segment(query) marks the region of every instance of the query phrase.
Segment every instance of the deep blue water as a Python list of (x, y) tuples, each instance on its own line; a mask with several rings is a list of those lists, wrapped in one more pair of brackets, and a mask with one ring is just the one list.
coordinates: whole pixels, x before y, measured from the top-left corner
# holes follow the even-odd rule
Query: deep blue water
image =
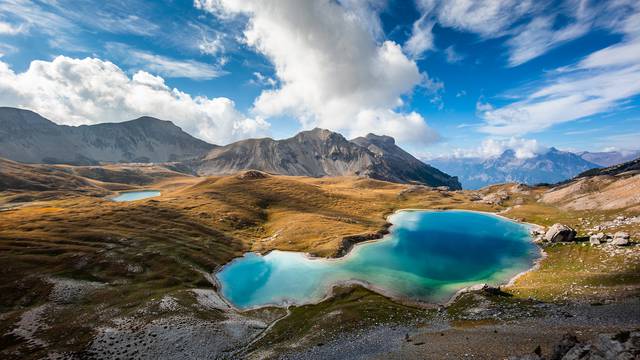
[(160, 191), (144, 190), (146, 191), (138, 191), (124, 192), (117, 196), (111, 199), (114, 201), (119, 202), (133, 201), (153, 197), (160, 196)]
[(392, 224), (391, 233), (381, 240), (356, 245), (347, 256), (339, 259), (308, 258), (304, 253), (273, 251), (264, 256), (254, 253), (248, 253), (226, 265), (215, 275), (221, 285), (221, 294), (235, 306), (242, 309), (271, 305), (300, 304), (316, 302), (327, 296), (333, 285), (353, 281), (361, 282), (378, 291), (388, 295), (430, 302), (439, 302), (445, 300), (460, 288), (474, 284), (484, 282), (496, 285), (531, 267), (540, 252), (530, 240), (528, 227), (493, 215), (466, 211), (401, 211), (390, 216), (389, 220)]

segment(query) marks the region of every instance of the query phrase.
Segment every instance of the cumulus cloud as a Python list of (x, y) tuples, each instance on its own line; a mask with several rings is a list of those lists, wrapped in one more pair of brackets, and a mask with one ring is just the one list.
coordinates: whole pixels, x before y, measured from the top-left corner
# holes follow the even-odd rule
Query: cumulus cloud
[(499, 108), (485, 107), (479, 110), (485, 122), (480, 131), (495, 135), (517, 135), (544, 130), (554, 125), (575, 120), (615, 109), (620, 103), (640, 93), (640, 18), (640, 8), (618, 22), (610, 25), (625, 35), (622, 42), (594, 52), (575, 64), (554, 70), (546, 81), (515, 102)]
[(478, 158), (485, 159), (498, 157), (507, 150), (512, 150), (516, 158), (521, 159), (526, 159), (531, 158), (539, 154), (544, 154), (550, 149), (540, 144), (537, 140), (514, 137), (509, 138), (489, 138), (484, 140), (478, 148), (466, 149), (455, 149), (450, 155), (450, 157), (457, 158)]
[(123, 121), (146, 115), (152, 116), (172, 121), (193, 135), (213, 143), (222, 144), (247, 137), (263, 135), (269, 130), (269, 124), (261, 118), (248, 118), (238, 111), (230, 99), (222, 97), (216, 98), (194, 97), (177, 89), (171, 89), (165, 83), (163, 78), (144, 71), (138, 71), (131, 78), (113, 63), (94, 58), (75, 59), (58, 55), (53, 61), (33, 61), (27, 70), (21, 73), (15, 73), (5, 62), (0, 62), (0, 101), (3, 105), (21, 107), (31, 109), (60, 124), (75, 125)]
[(305, 128), (317, 126), (343, 132), (349, 136), (361, 135), (367, 132), (387, 131), (397, 136), (400, 142), (428, 143), (438, 137), (419, 114), (402, 112), (403, 96), (411, 93), (415, 87), (425, 82), (425, 75), (421, 74), (415, 62), (407, 57), (399, 45), (391, 41), (379, 41), (376, 35), (379, 31), (379, 16), (370, 16), (378, 8), (371, 1), (289, 0), (276, 1), (272, 0), (250, 1), (228, 0), (195, 0), (195, 6), (224, 18), (242, 14), (248, 20), (244, 33), (244, 43), (265, 56), (273, 63), (279, 86), (272, 89), (265, 89), (255, 101), (253, 111), (260, 116), (269, 117), (283, 115), (290, 115), (299, 118)]

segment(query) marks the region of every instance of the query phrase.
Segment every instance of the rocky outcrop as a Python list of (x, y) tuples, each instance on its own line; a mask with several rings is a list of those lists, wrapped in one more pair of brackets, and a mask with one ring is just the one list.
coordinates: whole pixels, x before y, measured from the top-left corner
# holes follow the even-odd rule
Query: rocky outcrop
[(589, 240), (591, 245), (598, 245), (606, 241), (606, 235), (603, 233), (601, 232), (590, 236)]
[(544, 236), (544, 240), (550, 242), (570, 242), (575, 240), (576, 231), (570, 227), (562, 224), (556, 223), (550, 227), (547, 231)]
[(237, 178), (241, 180), (252, 180), (265, 179), (269, 177), (269, 175), (263, 172), (258, 171), (254, 170), (248, 170), (238, 175)]
[(339, 248), (336, 253), (336, 257), (341, 257), (349, 253), (355, 244), (363, 242), (379, 239), (390, 233), (389, 229), (392, 224), (390, 223), (385, 223), (382, 229), (378, 230), (377, 232), (358, 235), (345, 236), (342, 240)]
[(402, 183), (415, 183), (434, 187), (443, 186), (453, 190), (461, 189), (457, 179), (421, 162), (395, 144), (393, 138), (386, 136), (369, 135), (349, 141), (339, 134), (328, 130), (316, 128), (312, 130), (302, 132), (291, 138), (282, 140), (276, 140), (269, 138), (244, 140), (211, 150), (202, 160), (194, 162), (191, 166), (199, 175), (220, 175), (231, 174), (244, 170), (252, 169), (274, 174), (317, 177), (332, 176), (360, 176), (380, 180)]
[(540, 346), (536, 348), (533, 353), (526, 355), (509, 357), (510, 360), (617, 360), (631, 360), (640, 358), (640, 331), (623, 331), (616, 334), (601, 334), (591, 341), (585, 342), (580, 342), (575, 335), (567, 334), (555, 345), (551, 354), (547, 357), (543, 355)]
[(618, 232), (613, 235), (612, 245), (623, 246), (628, 245), (629, 243), (630, 236), (628, 233), (624, 232)]

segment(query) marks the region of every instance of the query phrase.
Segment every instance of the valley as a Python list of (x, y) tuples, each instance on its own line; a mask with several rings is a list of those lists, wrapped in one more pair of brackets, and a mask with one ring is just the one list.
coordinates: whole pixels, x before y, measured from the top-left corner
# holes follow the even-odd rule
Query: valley
[[(216, 358), (296, 356), (323, 351), (323, 345), (357, 349), (363, 346), (382, 357), (389, 343), (398, 348), (394, 355), (437, 356), (416, 344), (442, 332), (450, 343), (441, 343), (451, 352), (469, 351), (453, 339), (464, 336), (472, 341), (517, 342), (517, 347), (504, 346), (498, 356), (530, 353), (539, 343), (546, 353), (561, 335), (561, 329), (582, 332), (587, 338), (598, 333), (637, 326), (640, 258), (637, 192), (617, 192), (620, 201), (608, 208), (572, 206), (576, 200), (593, 203), (621, 184), (638, 184), (639, 176), (630, 167), (589, 176), (590, 186), (566, 193), (574, 182), (555, 188), (504, 184), (473, 191), (455, 191), (419, 185), (398, 184), (358, 177), (302, 177), (274, 175), (252, 170), (225, 176), (194, 177), (157, 165), (109, 165), (101, 167), (58, 165), (29, 165), (3, 160), (0, 199), (1, 292), (3, 358), (37, 358), (51, 353), (85, 357), (121, 356), (154, 357), (198, 356)], [(271, 250), (297, 251), (325, 257), (342, 256), (356, 242), (381, 237), (385, 232), (387, 215), (404, 208), (439, 210), (464, 209), (490, 212), (547, 227), (559, 222), (576, 228), (578, 242), (541, 244), (546, 256), (537, 267), (496, 292), (482, 289), (463, 294), (446, 307), (397, 302), (358, 286), (336, 288), (332, 297), (318, 304), (288, 308), (263, 308), (241, 313), (231, 309), (217, 293), (212, 276), (218, 268), (248, 251), (267, 252)], [(589, 232), (602, 231), (611, 234), (621, 230), (631, 234), (631, 246), (588, 245)], [(130, 202), (115, 202), (110, 199), (120, 191), (160, 190), (161, 196)], [(516, 341), (531, 324), (564, 324), (555, 332), (525, 331), (528, 341)], [(593, 311), (607, 317), (607, 321), (589, 320)], [(193, 337), (209, 344), (203, 347), (192, 341)], [(501, 334), (499, 339), (492, 335), (494, 329)]]

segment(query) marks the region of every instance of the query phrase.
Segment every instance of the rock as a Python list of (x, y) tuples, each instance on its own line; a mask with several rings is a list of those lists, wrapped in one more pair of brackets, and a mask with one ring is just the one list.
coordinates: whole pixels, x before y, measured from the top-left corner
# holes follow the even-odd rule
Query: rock
[(575, 335), (569, 334), (564, 334), (562, 339), (559, 343), (555, 345), (551, 356), (549, 359), (552, 360), (561, 360), (572, 348), (578, 344), (578, 340)]
[(269, 177), (269, 175), (263, 172), (255, 170), (248, 170), (238, 175), (238, 179), (243, 180), (249, 180), (264, 179)]
[(601, 244), (601, 243), (606, 241), (606, 237), (607, 238), (605, 234), (601, 232), (599, 232), (599, 233), (591, 235), (590, 238), (590, 244), (592, 245), (596, 245)]
[(545, 240), (551, 242), (569, 242), (574, 241), (576, 235), (576, 231), (570, 227), (562, 224), (557, 223), (552, 226), (549, 229), (546, 233), (544, 237)]
[[(630, 360), (637, 359), (640, 354), (640, 331), (622, 331), (616, 334), (599, 334), (593, 341), (580, 343), (575, 336), (568, 334), (564, 335), (560, 343), (555, 344), (552, 355), (547, 359), (552, 360)], [(516, 360), (546, 359), (541, 356), (541, 352), (535, 352), (524, 356), (509, 357), (509, 359)]]
[(630, 237), (628, 233), (624, 232), (618, 232), (614, 234), (612, 242), (613, 245), (622, 246), (628, 245)]
[(590, 359), (589, 354), (591, 346), (589, 345), (577, 345), (573, 347), (560, 359), (565, 360), (579, 360)]

